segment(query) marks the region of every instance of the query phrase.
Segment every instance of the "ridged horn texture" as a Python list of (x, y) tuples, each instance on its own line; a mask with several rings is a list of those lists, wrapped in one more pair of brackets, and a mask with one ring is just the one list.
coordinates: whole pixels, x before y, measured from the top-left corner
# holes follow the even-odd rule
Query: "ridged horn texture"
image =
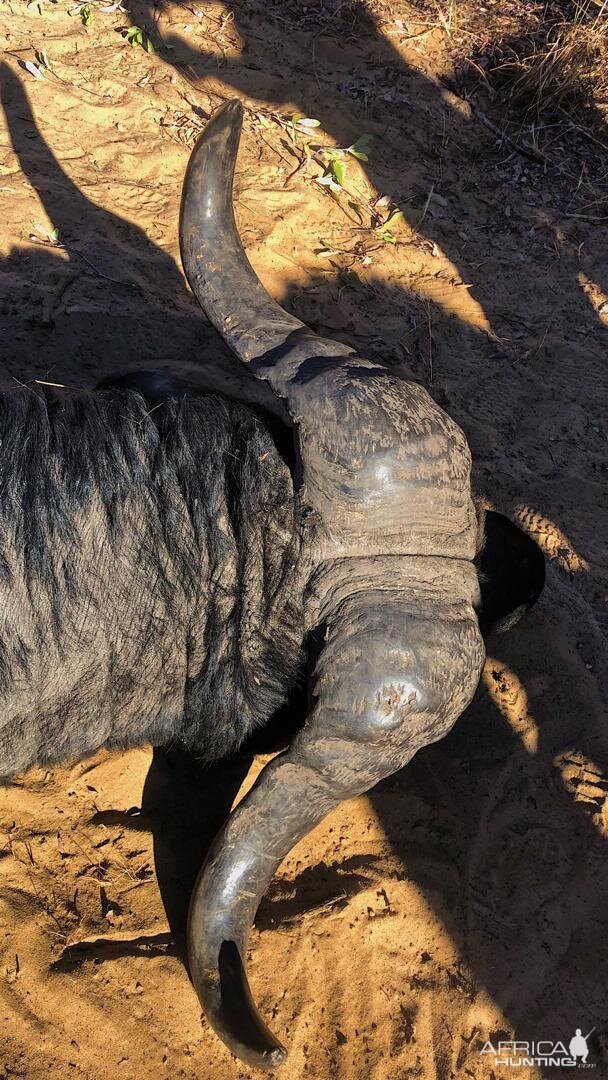
[[(381, 568), (381, 591), (369, 588), (370, 561), (364, 560), (365, 588), (354, 589), (349, 571), (341, 597), (336, 579), (326, 591), (325, 634), (315, 670), (313, 704), (305, 726), (286, 752), (273, 760), (219, 834), (193, 891), (187, 943), (192, 978), (209, 1022), (234, 1054), (254, 1068), (275, 1069), (286, 1053), (260, 1018), (250, 993), (245, 968), (248, 936), (262, 895), (284, 855), (343, 799), (355, 796), (404, 765), (421, 746), (443, 736), (473, 695), (484, 658), (468, 585), (463, 586), (464, 606), (434, 604), (429, 622), (423, 589), (417, 602), (409, 589), (387, 588), (396, 571)], [(329, 549), (346, 556), (404, 553), (431, 555), (426, 534), (445, 506), (457, 540), (439, 552), (464, 557), (475, 548), (467, 539), (471, 510), (469, 482), (470, 460), (464, 436), (420, 388), (399, 380), (381, 366), (356, 355), (347, 345), (318, 337), (274, 301), (258, 281), (243, 251), (233, 215), (232, 183), (242, 121), (242, 105), (231, 101), (215, 114), (195, 146), (185, 180), (180, 229), (182, 259), (187, 279), (206, 313), (229, 346), (256, 377), (266, 380), (288, 409), (297, 430), (305, 505), (315, 511)], [(424, 529), (411, 533), (410, 507), (417, 505)], [(421, 465), (412, 483), (413, 461)]]
[(352, 356), (353, 350), (344, 344), (318, 337), (298, 319), (284, 311), (267, 292), (258, 279), (243, 249), (234, 217), (232, 188), (243, 118), (243, 107), (238, 99), (228, 102), (215, 112), (193, 149), (185, 177), (180, 216), (180, 245), (183, 268), (191, 288), (208, 318), (235, 354), (256, 375), (269, 381), (274, 391), (282, 398), (289, 398), (288, 387), (302, 364), (314, 356)]
[[(209, 1022), (234, 1054), (254, 1068), (274, 1069), (286, 1054), (260, 1017), (250, 994), (244, 965), (249, 933), (260, 899), (282, 858), (343, 799), (355, 796), (404, 765), (420, 747), (444, 736), (471, 699), (485, 658), (474, 605), (479, 586), (472, 564), (478, 525), (470, 491), (470, 453), (463, 433), (418, 385), (408, 383), (343, 344), (317, 337), (267, 295), (245, 256), (236, 227), (232, 205), (232, 183), (242, 121), (242, 105), (231, 101), (215, 114), (195, 146), (185, 180), (180, 231), (183, 266), (191, 286), (207, 315), (236, 355), (283, 400), (296, 427), (301, 466), (303, 503), (317, 514), (316, 556), (327, 543), (327, 580), (316, 577), (324, 637), (315, 668), (310, 715), (288, 750), (271, 761), (217, 838), (192, 894), (188, 938), (191, 975)], [(408, 554), (417, 555), (415, 570), (409, 568)], [(441, 555), (437, 570), (431, 556)]]

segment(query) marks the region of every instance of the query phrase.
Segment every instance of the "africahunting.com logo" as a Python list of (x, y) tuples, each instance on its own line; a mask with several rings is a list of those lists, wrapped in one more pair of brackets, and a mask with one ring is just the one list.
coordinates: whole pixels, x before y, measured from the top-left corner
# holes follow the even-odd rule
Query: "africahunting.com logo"
[(576, 1032), (567, 1045), (562, 1040), (539, 1040), (530, 1042), (521, 1040), (500, 1041), (495, 1045), (489, 1040), (480, 1051), (480, 1055), (491, 1055), (495, 1066), (527, 1067), (538, 1066), (576, 1067), (586, 1069), (595, 1069), (595, 1064), (588, 1061), (589, 1051), (587, 1041), (594, 1030), (594, 1028), (583, 1037), (581, 1028), (577, 1028)]

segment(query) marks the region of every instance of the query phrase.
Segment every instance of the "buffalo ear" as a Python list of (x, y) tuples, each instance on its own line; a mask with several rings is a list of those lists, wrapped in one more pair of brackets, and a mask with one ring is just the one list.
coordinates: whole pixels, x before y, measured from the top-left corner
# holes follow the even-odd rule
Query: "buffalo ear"
[(545, 558), (538, 544), (522, 529), (503, 514), (487, 510), (485, 514), (483, 546), (474, 559), (480, 585), (481, 603), (478, 618), (481, 631), (484, 636), (494, 631), (503, 631), (510, 628), (539, 598), (545, 583)]

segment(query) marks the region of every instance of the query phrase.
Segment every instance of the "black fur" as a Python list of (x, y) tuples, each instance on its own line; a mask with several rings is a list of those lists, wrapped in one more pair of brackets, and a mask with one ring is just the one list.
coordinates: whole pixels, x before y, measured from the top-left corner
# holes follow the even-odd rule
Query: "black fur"
[(300, 519), (290, 476), (265, 426), (246, 408), (215, 395), (167, 397), (153, 408), (135, 390), (117, 388), (49, 397), (28, 388), (0, 392), (0, 774), (8, 776), (32, 764), (88, 754), (101, 745), (119, 746), (180, 740), (204, 759), (230, 753), (283, 702), (301, 664), (303, 640)]
[[(235, 402), (213, 394), (189, 394), (184, 386), (154, 372), (128, 375), (93, 392), (47, 394), (26, 388), (0, 392), (0, 773), (7, 778), (33, 764), (85, 756), (100, 747), (181, 742), (199, 757), (212, 760), (233, 753), (282, 706), (303, 667), (303, 598), (308, 572), (303, 520), (288, 469), (263, 418)], [(536, 544), (503, 515), (486, 512), (484, 545), (476, 560), (482, 598), (479, 620), (483, 634), (508, 627), (538, 597), (544, 582), (544, 559)]]

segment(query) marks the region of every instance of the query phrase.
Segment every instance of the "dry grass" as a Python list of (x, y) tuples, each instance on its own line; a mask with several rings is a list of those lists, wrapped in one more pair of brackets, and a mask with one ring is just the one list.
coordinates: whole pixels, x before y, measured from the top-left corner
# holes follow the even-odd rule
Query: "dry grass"
[(500, 101), (519, 115), (525, 123), (537, 123), (561, 112), (578, 121), (595, 106), (601, 109), (608, 95), (608, 2), (598, 5), (595, 0), (575, 5), (569, 18), (556, 16), (555, 10), (545, 9), (535, 31), (516, 41), (502, 44), (496, 51), (494, 65), (488, 69), (488, 78)]

